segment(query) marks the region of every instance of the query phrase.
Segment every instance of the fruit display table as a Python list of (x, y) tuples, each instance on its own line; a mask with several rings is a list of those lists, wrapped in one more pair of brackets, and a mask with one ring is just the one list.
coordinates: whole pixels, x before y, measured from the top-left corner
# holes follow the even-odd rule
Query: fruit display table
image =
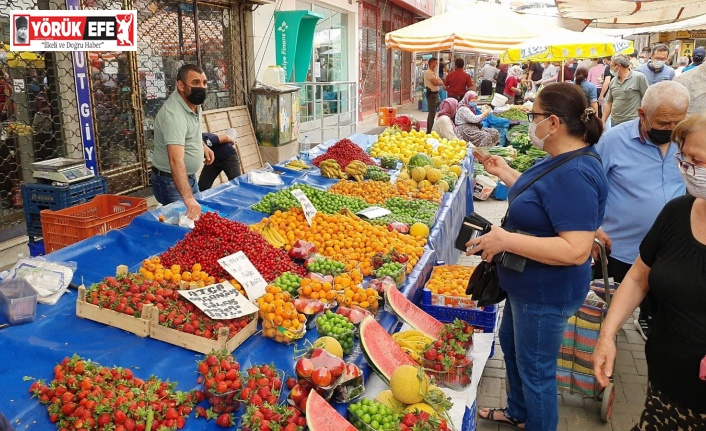
[[(131, 369), (135, 375), (144, 378), (155, 375), (161, 379), (177, 382), (177, 390), (186, 391), (198, 388), (195, 364), (203, 355), (147, 337), (143, 338), (119, 329), (76, 317), (76, 290), (69, 290), (54, 306), (38, 305), (35, 322), (2, 328), (0, 349), (4, 354), (4, 365), (0, 369), (0, 385), (4, 388), (0, 403), (0, 411), (11, 420), (16, 429), (52, 430), (56, 427), (49, 422), (46, 406), (31, 398), (28, 390), (31, 383), (23, 377), (51, 380), (53, 367), (64, 358), (77, 354), (106, 366), (118, 366)], [(62, 249), (47, 256), (48, 261), (77, 263), (73, 283), (89, 285), (115, 273), (116, 266), (123, 264), (136, 272), (144, 258), (162, 253), (184, 237), (189, 230), (158, 221), (166, 206), (139, 216), (127, 227), (90, 238)], [(459, 253), (452, 248), (462, 218), (472, 206), (468, 180), (460, 179), (454, 190), (445, 194), (424, 252), (400, 290), (408, 298), (417, 300), (437, 260), (454, 263)], [(260, 222), (267, 215), (250, 208), (266, 194), (294, 184), (307, 184), (326, 189), (337, 182), (320, 176), (315, 172), (297, 172), (278, 165), (284, 185), (279, 187), (267, 187), (250, 184), (246, 175), (196, 196), (199, 202), (229, 219), (250, 225)], [(304, 340), (316, 340), (316, 331), (312, 330), (294, 345), (277, 344), (257, 332), (235, 350), (234, 355), (243, 367), (259, 363), (271, 363), (291, 376), (294, 366), (293, 349), (304, 347)], [(398, 325), (397, 318), (381, 309), (377, 318), (382, 326), (391, 333)], [(190, 416), (184, 429), (219, 429), (213, 421), (197, 420)], [(347, 361), (360, 364), (366, 376), (371, 373), (357, 346)], [(375, 137), (355, 135), (349, 139), (364, 148), (371, 144)]]

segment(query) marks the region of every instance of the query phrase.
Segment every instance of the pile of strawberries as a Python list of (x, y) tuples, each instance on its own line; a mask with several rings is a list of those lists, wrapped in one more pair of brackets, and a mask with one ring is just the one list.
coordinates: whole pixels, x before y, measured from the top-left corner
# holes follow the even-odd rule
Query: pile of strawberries
[(441, 418), (437, 418), (424, 411), (416, 411), (413, 413), (406, 413), (400, 424), (400, 431), (404, 431), (408, 430), (413, 431), (448, 431), (450, 430), (445, 419)]
[(474, 328), (466, 322), (456, 318), (453, 323), (445, 324), (438, 338), (434, 343), (427, 345), (423, 353), (424, 366), (431, 375), (440, 383), (451, 388), (465, 387), (470, 383), (472, 362), (468, 357), (468, 351), (472, 347)]
[(148, 304), (154, 305), (159, 313), (159, 321), (160, 325), (187, 333), (215, 340), (221, 327), (229, 327), (229, 337), (233, 337), (250, 322), (253, 316), (246, 316), (233, 319), (213, 320), (192, 303), (177, 293), (178, 287), (167, 280), (149, 280), (140, 274), (127, 274), (116, 277), (111, 276), (89, 287), (86, 292), (86, 302), (91, 304), (135, 317), (140, 317), (143, 307)]
[(72, 358), (64, 358), (54, 369), (54, 378), (48, 385), (42, 380), (36, 380), (28, 391), (43, 404), (47, 404), (51, 423), (56, 423), (59, 430), (82, 430), (109, 429), (117, 431), (143, 430), (151, 426), (151, 429), (180, 429), (184, 427), (186, 418), (191, 412), (196, 400), (192, 393), (175, 391), (176, 383), (162, 381), (153, 376), (146, 380), (136, 377), (130, 369), (115, 367), (106, 367), (74, 355)]

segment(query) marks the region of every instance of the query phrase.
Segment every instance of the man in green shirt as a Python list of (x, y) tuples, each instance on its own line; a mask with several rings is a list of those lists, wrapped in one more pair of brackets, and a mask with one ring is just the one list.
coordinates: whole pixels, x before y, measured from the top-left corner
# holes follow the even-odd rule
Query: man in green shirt
[(603, 109), (602, 119), (605, 125), (610, 116), (610, 121), (611, 127), (638, 117), (638, 109), (641, 105), (642, 99), (649, 85), (646, 76), (639, 72), (630, 70), (630, 61), (626, 55), (616, 55), (612, 57), (610, 66), (613, 77), (610, 82)]
[(182, 199), (186, 207), (186, 216), (193, 220), (201, 215), (201, 206), (193, 196), (199, 191), (195, 175), (206, 158), (206, 164), (211, 164), (214, 159), (213, 151), (203, 143), (201, 131), (201, 104), (205, 101), (206, 95), (207, 78), (204, 72), (199, 66), (192, 64), (185, 64), (178, 70), (176, 88), (157, 113), (154, 124), (154, 148), (151, 177), (153, 193), (158, 202), (163, 205)]

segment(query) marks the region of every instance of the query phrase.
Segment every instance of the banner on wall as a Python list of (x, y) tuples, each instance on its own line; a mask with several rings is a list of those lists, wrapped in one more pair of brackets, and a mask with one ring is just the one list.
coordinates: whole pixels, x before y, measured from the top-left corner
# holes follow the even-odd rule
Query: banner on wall
[(316, 24), (323, 16), (314, 12), (303, 10), (297, 11), (274, 11), (275, 25), (275, 43), (276, 63), (285, 69), (285, 82), (290, 82), (294, 71), (294, 81), (299, 82), (306, 81), (311, 61)]
[(137, 15), (135, 10), (82, 10), (78, 7), (65, 10), (21, 10), (11, 11), (10, 26), (10, 49), (24, 51), (137, 51)]

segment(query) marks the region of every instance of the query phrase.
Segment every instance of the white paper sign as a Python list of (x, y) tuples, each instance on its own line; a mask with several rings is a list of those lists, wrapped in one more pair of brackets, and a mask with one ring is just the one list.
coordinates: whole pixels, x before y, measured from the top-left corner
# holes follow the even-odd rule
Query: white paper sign
[(178, 290), (179, 294), (191, 302), (208, 316), (213, 319), (219, 320), (236, 318), (252, 314), (258, 312), (258, 308), (253, 304), (233, 286), (227, 282), (223, 282), (195, 289), (187, 290)]
[(357, 214), (368, 219), (373, 219), (389, 215), (391, 211), (385, 208), (374, 206), (372, 206), (358, 212)]
[(301, 190), (297, 189), (294, 189), (289, 192), (301, 203), (304, 213), (305, 217), (310, 227), (312, 225), (312, 221), (316, 214), (317, 210), (305, 194)]
[(236, 280), (239, 282), (246, 292), (251, 302), (253, 302), (258, 298), (266, 293), (267, 282), (265, 280), (246, 255), (241, 251), (218, 260), (218, 263)]
[(20, 93), (25, 91), (25, 83), (23, 79), (13, 79), (14, 94), (15, 93)]

